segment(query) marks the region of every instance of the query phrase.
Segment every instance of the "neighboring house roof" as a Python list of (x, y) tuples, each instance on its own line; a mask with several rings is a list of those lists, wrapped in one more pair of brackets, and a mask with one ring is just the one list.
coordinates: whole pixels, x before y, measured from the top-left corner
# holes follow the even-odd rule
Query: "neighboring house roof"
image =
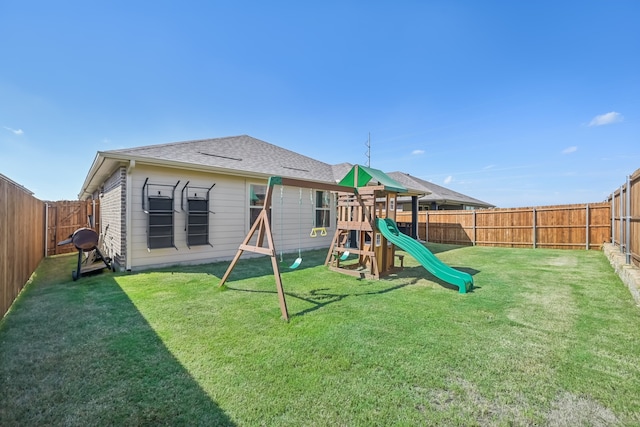
[(180, 142), (98, 152), (79, 195), (81, 199), (93, 193), (118, 166), (131, 160), (152, 164), (210, 171), (229, 174), (260, 177), (279, 176), (334, 183), (343, 177), (336, 176), (331, 165), (246, 135), (229, 137)]
[(392, 172), (387, 174), (392, 178), (407, 187), (424, 190), (425, 193), (431, 193), (419, 198), (419, 202), (429, 203), (434, 202), (441, 205), (447, 204), (456, 205), (464, 205), (485, 208), (496, 207), (488, 203), (465, 195), (427, 181), (423, 180), (402, 172)]
[(354, 165), (350, 163), (346, 162), (345, 163), (335, 164), (337, 165), (332, 165), (332, 168), (336, 183), (337, 182), (339, 182), (344, 177), (348, 174)]

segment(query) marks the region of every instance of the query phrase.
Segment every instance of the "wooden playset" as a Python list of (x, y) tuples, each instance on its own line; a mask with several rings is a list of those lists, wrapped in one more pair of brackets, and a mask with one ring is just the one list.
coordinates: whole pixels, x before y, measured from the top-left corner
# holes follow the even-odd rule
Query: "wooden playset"
[[(325, 263), (331, 270), (364, 278), (378, 278), (394, 270), (395, 248), (376, 228), (375, 223), (376, 217), (395, 219), (396, 195), (406, 189), (379, 170), (356, 165), (351, 170), (339, 184), (331, 184), (281, 177), (270, 177), (262, 210), (239, 247), (227, 270), (222, 278), (219, 286), (223, 286), (243, 253), (246, 251), (270, 256), (282, 315), (285, 320), (289, 318), (279, 265), (269, 217), (269, 213), (272, 203), (274, 186), (278, 185), (338, 192), (338, 215), (336, 229)], [(322, 233), (324, 228), (314, 226), (311, 231), (311, 235)], [(357, 262), (346, 262), (350, 254), (358, 255)], [(290, 268), (297, 268), (302, 261), (300, 255)], [(374, 180), (378, 185), (369, 185)]]

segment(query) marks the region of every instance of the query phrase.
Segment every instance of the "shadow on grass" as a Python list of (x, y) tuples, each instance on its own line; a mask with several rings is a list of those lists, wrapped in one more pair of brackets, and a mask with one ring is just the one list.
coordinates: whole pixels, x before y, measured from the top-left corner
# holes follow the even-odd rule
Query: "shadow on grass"
[[(355, 297), (369, 295), (383, 294), (397, 290), (414, 283), (404, 283), (392, 286), (387, 288), (374, 291), (358, 292), (352, 292), (338, 293), (330, 288), (318, 288), (305, 293), (297, 292), (285, 291), (285, 296), (295, 298), (307, 302), (313, 306), (295, 313), (290, 313), (290, 317), (299, 317), (350, 297)], [(277, 294), (277, 290), (255, 290), (235, 288), (226, 286), (228, 290), (251, 293), (256, 293)]]
[[(422, 266), (406, 267), (399, 269), (391, 275), (382, 277), (381, 281), (391, 282), (402, 278), (403, 283), (390, 286), (384, 289), (375, 291), (339, 293), (334, 290), (329, 292), (330, 288), (318, 288), (305, 293), (287, 291), (286, 280), (287, 273), (291, 270), (281, 265), (280, 269), (283, 279), (286, 297), (299, 299), (313, 305), (311, 307), (296, 313), (290, 313), (291, 317), (300, 316), (312, 312), (349, 297), (387, 293), (414, 284), (421, 279), (426, 279), (452, 291), (459, 292), (459, 288), (434, 276)], [(240, 260), (234, 269), (230, 281), (237, 280), (242, 280), (255, 277), (274, 275), (269, 257), (260, 257)], [(321, 250), (302, 252), (303, 264), (295, 270), (299, 271), (323, 265), (327, 251)], [(232, 286), (228, 281), (225, 285), (226, 289), (240, 292), (277, 294), (274, 280), (274, 290), (243, 289)], [(460, 248), (462, 246), (436, 244), (436, 250), (441, 248), (440, 252)], [(457, 270), (465, 272), (473, 276), (480, 271), (464, 267), (452, 267)], [(211, 274), (225, 274), (227, 263), (219, 268), (211, 268)], [(474, 291), (470, 289), (467, 293)]]
[(34, 280), (12, 310), (0, 324), (0, 376), (12, 381), (0, 381), (0, 425), (210, 425), (233, 426), (233, 422), (171, 353), (115, 280), (112, 273), (83, 277), (75, 282), (70, 281), (71, 270), (66, 271), (74, 259), (46, 261), (38, 270)]
[[(273, 270), (270, 256), (258, 256), (247, 253), (242, 256), (233, 269), (228, 280), (233, 281), (255, 278), (273, 275)], [(160, 272), (203, 273), (213, 276), (218, 279), (218, 283), (224, 275), (231, 261), (215, 261), (217, 262), (189, 265), (178, 265), (156, 268), (143, 269), (127, 274), (141, 274), (155, 272)], [(303, 260), (301, 264), (295, 269), (290, 268), (298, 256), (298, 253), (283, 254), (282, 259), (278, 253), (277, 257), (280, 273), (285, 274), (292, 271), (301, 271), (324, 264), (327, 250), (322, 249), (303, 252), (301, 253)]]
[(420, 241), (420, 243), (428, 249), (434, 254), (442, 253), (444, 252), (461, 249), (466, 248), (471, 246), (469, 245), (460, 245), (440, 243), (428, 242)]
[[(458, 286), (449, 283), (435, 276), (423, 267), (419, 265), (419, 266), (405, 267), (388, 276), (385, 277), (381, 280), (392, 280), (396, 278), (415, 278), (415, 280), (424, 279), (437, 284), (447, 289), (459, 291)], [(474, 276), (481, 271), (466, 267), (461, 267), (451, 266), (456, 270), (464, 272)], [(473, 288), (467, 291), (467, 293), (472, 292), (476, 289), (481, 289), (474, 284)]]

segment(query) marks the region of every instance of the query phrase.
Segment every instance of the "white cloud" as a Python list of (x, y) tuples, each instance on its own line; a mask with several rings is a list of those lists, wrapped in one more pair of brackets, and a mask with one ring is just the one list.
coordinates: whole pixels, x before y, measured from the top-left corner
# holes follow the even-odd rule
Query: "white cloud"
[(623, 121), (623, 116), (617, 112), (613, 111), (611, 112), (596, 116), (591, 120), (588, 126), (599, 126), (611, 124)]
[(413, 150), (411, 154), (414, 155), (421, 155), (425, 153), (425, 151), (424, 150), (416, 149), (417, 150)]
[(448, 184), (452, 182), (453, 181), (453, 177), (450, 175), (451, 176), (447, 176), (444, 180), (444, 184)]
[(23, 135), (24, 133), (25, 132), (21, 129), (13, 129), (9, 127), (5, 126), (4, 125), (4, 129), (5, 129), (15, 134), (16, 135)]
[(495, 167), (495, 165), (491, 164), (491, 165), (486, 166), (482, 169), (484, 170), (488, 170), (491, 169)]
[(561, 152), (564, 154), (568, 154), (576, 152), (578, 149), (578, 147), (576, 146), (571, 146), (566, 148)]

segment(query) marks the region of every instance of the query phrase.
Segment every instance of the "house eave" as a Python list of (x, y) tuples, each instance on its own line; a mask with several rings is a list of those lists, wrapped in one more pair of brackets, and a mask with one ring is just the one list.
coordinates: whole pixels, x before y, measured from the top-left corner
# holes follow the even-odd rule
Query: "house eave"
[[(185, 162), (163, 159), (159, 159), (140, 156), (125, 155), (118, 153), (99, 151), (88, 173), (78, 197), (80, 199), (87, 198), (96, 191), (99, 187), (118, 167), (128, 165), (131, 161), (135, 162), (136, 166), (145, 165), (164, 167), (211, 173), (215, 173), (223, 175), (239, 176), (256, 179), (266, 180), (273, 174), (268, 174), (243, 170), (203, 165)], [(311, 180), (320, 183), (325, 183), (325, 181)]]

